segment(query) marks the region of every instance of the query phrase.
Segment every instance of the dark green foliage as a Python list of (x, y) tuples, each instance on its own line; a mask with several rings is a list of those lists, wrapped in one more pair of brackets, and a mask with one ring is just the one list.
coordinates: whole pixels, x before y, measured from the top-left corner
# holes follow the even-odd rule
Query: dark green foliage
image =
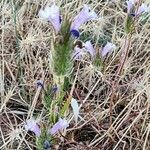
[(132, 15), (128, 15), (126, 21), (125, 26), (125, 30), (127, 34), (132, 32), (134, 28), (134, 23), (133, 16)]
[(91, 33), (89, 32), (83, 32), (80, 36), (80, 40), (84, 42), (90, 40), (91, 40)]
[(111, 41), (110, 35), (107, 34), (109, 33), (103, 33), (105, 34), (98, 36), (100, 37), (94, 36), (92, 39), (92, 41), (91, 38), (91, 33), (89, 32), (85, 32), (81, 34), (80, 39), (81, 41), (86, 42), (86, 41), (90, 40), (93, 42), (94, 44), (97, 40), (98, 37), (98, 43), (96, 44), (101, 45), (105, 45), (106, 43)]
[(55, 45), (55, 53), (53, 58), (54, 62), (54, 71), (56, 75), (61, 76), (65, 76), (65, 75), (70, 73), (71, 72), (72, 64), (71, 58), (72, 52), (72, 45), (71, 41), (68, 41), (68, 42), (60, 44)]
[(38, 137), (36, 142), (37, 144), (37, 149), (40, 150), (50, 150), (51, 148), (51, 146), (53, 142), (53, 140), (51, 136), (48, 132), (48, 128), (47, 130), (46, 126), (43, 126), (41, 134), (39, 138)]
[(49, 110), (51, 106), (52, 101), (54, 96), (54, 93), (52, 91), (52, 86), (49, 86), (45, 92), (44, 96), (44, 100), (43, 103), (46, 109)]
[(107, 44), (107, 42), (111, 42), (111, 38), (109, 36), (105, 35), (101, 35), (98, 40), (98, 45), (101, 45), (102, 46)]
[(50, 122), (51, 123), (55, 124), (58, 120), (59, 116), (58, 117), (58, 113), (56, 113), (53, 111), (51, 111), (50, 114), (49, 118)]
[(61, 117), (63, 117), (67, 109), (68, 110), (69, 109), (70, 101), (68, 98), (64, 103), (64, 104), (61, 110), (60, 109), (60, 113)]
[(65, 77), (64, 80), (63, 90), (66, 91), (70, 90), (69, 89), (70, 84), (69, 77)]
[(67, 20), (62, 27), (61, 32), (60, 31), (61, 35), (60, 37), (63, 39), (57, 39), (59, 40), (55, 41), (54, 45), (54, 49), (53, 62), (54, 63), (53, 66), (54, 71), (57, 76), (68, 76), (71, 72), (71, 71), (73, 64), (71, 58), (72, 60), (73, 45), (73, 41), (70, 34), (70, 25)]
[(103, 66), (102, 65), (102, 61), (99, 55), (100, 54), (97, 54), (93, 62), (94, 66), (99, 67)]

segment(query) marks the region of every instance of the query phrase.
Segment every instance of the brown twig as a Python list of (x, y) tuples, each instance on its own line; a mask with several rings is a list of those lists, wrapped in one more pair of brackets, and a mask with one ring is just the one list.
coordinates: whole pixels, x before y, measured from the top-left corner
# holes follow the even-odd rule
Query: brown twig
[(112, 92), (110, 99), (110, 127), (112, 124), (112, 113), (113, 109), (112, 111), (113, 103), (114, 99), (116, 95), (116, 91), (118, 88), (119, 82), (118, 78), (122, 72), (124, 67), (124, 65), (128, 56), (128, 54), (130, 47), (132, 35), (132, 33), (131, 33), (127, 35), (125, 39), (125, 42), (123, 47), (124, 51), (122, 52), (122, 56), (120, 60), (120, 64), (117, 71), (116, 72), (114, 81), (112, 83), (112, 90), (111, 94)]

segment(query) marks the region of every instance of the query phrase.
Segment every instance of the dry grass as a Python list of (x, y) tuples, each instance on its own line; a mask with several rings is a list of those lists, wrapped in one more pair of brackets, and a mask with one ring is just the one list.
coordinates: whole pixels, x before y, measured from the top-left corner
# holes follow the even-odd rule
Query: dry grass
[[(125, 62), (122, 73), (116, 78), (119, 82), (112, 103), (112, 125), (109, 124), (110, 110), (110, 100), (112, 88), (111, 85), (114, 79), (116, 68), (120, 62), (120, 57), (123, 51), (122, 46), (125, 40), (124, 23), (126, 14), (124, 1), (117, 0), (115, 4), (108, 1), (96, 0), (92, 2), (88, 0), (81, 1), (77, 0), (73, 1), (65, 0), (63, 4), (60, 0), (57, 4), (62, 6), (62, 15), (69, 14), (72, 18), (77, 14), (84, 3), (90, 3), (90, 6), (95, 9), (100, 17), (97, 21), (91, 22), (87, 25), (82, 27), (82, 31), (88, 32), (88, 35), (82, 37), (85, 42), (88, 38), (93, 39), (95, 44), (100, 45), (100, 39), (109, 39), (117, 45), (117, 49), (105, 59), (105, 67), (103, 71), (94, 67), (89, 63), (87, 57), (86, 62), (75, 63), (75, 67), (79, 68), (77, 76), (77, 80), (73, 94), (74, 96), (82, 106), (81, 113), (82, 118), (76, 126), (73, 122), (67, 130), (65, 141), (57, 144), (55, 149), (62, 149), (75, 150), (79, 149), (88, 150), (92, 149), (99, 150), (150, 150), (150, 31), (150, 23), (148, 20), (144, 25), (137, 21), (137, 26), (132, 36), (129, 50), (129, 54)], [(0, 149), (8, 150), (15, 149), (19, 150), (24, 149), (35, 149), (34, 135), (25, 133), (23, 125), (28, 115), (38, 115), (40, 119), (44, 122), (45, 117), (42, 105), (42, 92), (36, 88), (35, 83), (37, 80), (43, 78), (46, 86), (51, 83), (51, 71), (49, 68), (50, 42), (52, 38), (52, 28), (49, 23), (43, 21), (38, 18), (38, 14), (39, 8), (45, 4), (50, 2), (50, 0), (35, 0), (31, 1), (27, 0), (2, 0), (0, 3), (0, 62), (0, 96), (1, 100), (0, 115)], [(68, 117), (72, 116), (72, 111), (69, 111)]]

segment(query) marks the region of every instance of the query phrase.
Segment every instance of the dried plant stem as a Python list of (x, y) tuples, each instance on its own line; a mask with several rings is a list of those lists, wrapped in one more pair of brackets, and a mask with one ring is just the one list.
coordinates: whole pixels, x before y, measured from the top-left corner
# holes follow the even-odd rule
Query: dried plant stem
[(113, 82), (112, 83), (112, 90), (110, 100), (110, 127), (112, 124), (112, 110), (113, 112), (112, 108), (113, 106), (113, 102), (114, 100), (116, 95), (116, 91), (118, 88), (119, 81), (118, 78), (122, 72), (124, 67), (124, 65), (128, 56), (128, 54), (130, 46), (132, 35), (132, 33), (131, 33), (126, 36), (123, 48), (124, 52), (123, 50), (122, 55), (120, 60), (120, 64), (117, 71), (115, 75), (115, 78)]
[[(42, 89), (42, 87), (40, 86), (38, 87), (36, 92), (31, 106), (28, 112), (27, 120), (28, 119), (33, 117), (33, 113), (36, 105), (37, 103), (37, 101), (39, 97), (40, 93)], [(43, 72), (42, 79), (40, 80), (44, 81), (44, 74)]]
[[(118, 76), (119, 78), (123, 70), (124, 66), (125, 63), (128, 56), (128, 54), (130, 47), (132, 37), (133, 31), (131, 31), (131, 32), (127, 34), (125, 40), (122, 53), (121, 55), (120, 64), (116, 73), (115, 76), (114, 82), (112, 84), (112, 93), (110, 99), (110, 127), (112, 124), (112, 110), (113, 112), (112, 108), (113, 102), (116, 95), (116, 91), (118, 88), (119, 83), (120, 79), (119, 81)], [(133, 24), (134, 26), (137, 20), (136, 16), (133, 21)], [(141, 1), (139, 1), (138, 4), (137, 9), (138, 9), (141, 3)]]

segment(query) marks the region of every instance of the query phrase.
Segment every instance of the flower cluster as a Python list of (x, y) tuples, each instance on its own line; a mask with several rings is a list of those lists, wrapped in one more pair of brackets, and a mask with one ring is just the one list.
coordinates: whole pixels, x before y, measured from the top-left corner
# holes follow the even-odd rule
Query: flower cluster
[[(79, 37), (80, 33), (79, 32), (79, 28), (80, 26), (88, 21), (95, 19), (98, 17), (97, 14), (86, 5), (84, 5), (84, 6), (80, 13), (74, 18), (72, 24), (71, 22), (70, 33), (72, 34), (76, 37)], [(39, 16), (44, 19), (50, 21), (54, 28), (57, 33), (60, 31), (61, 27), (61, 20), (59, 7), (54, 3), (51, 7), (47, 6), (43, 9), (42, 8), (39, 12)]]
[[(40, 137), (41, 134), (41, 130), (37, 122), (34, 118), (27, 120), (25, 126), (25, 130), (27, 131), (31, 131), (38, 137)], [(51, 128), (49, 133), (52, 135), (56, 134), (57, 133), (62, 130), (66, 129), (69, 125), (68, 121), (64, 118), (65, 119), (59, 118), (58, 122), (55, 123), (52, 128)]]
[[(102, 57), (104, 57), (110, 52), (114, 49), (116, 48), (115, 44), (111, 43), (112, 42), (107, 42), (107, 44), (103, 47), (98, 50), (98, 54)], [(87, 40), (84, 44), (83, 42), (83, 48), (90, 54), (92, 58), (96, 58), (95, 57), (97, 53), (90, 40), (88, 42)], [(76, 59), (81, 59), (84, 53), (82, 50), (82, 48), (79, 48), (77, 45), (74, 50), (75, 50), (74, 55), (73, 53), (73, 58)]]

